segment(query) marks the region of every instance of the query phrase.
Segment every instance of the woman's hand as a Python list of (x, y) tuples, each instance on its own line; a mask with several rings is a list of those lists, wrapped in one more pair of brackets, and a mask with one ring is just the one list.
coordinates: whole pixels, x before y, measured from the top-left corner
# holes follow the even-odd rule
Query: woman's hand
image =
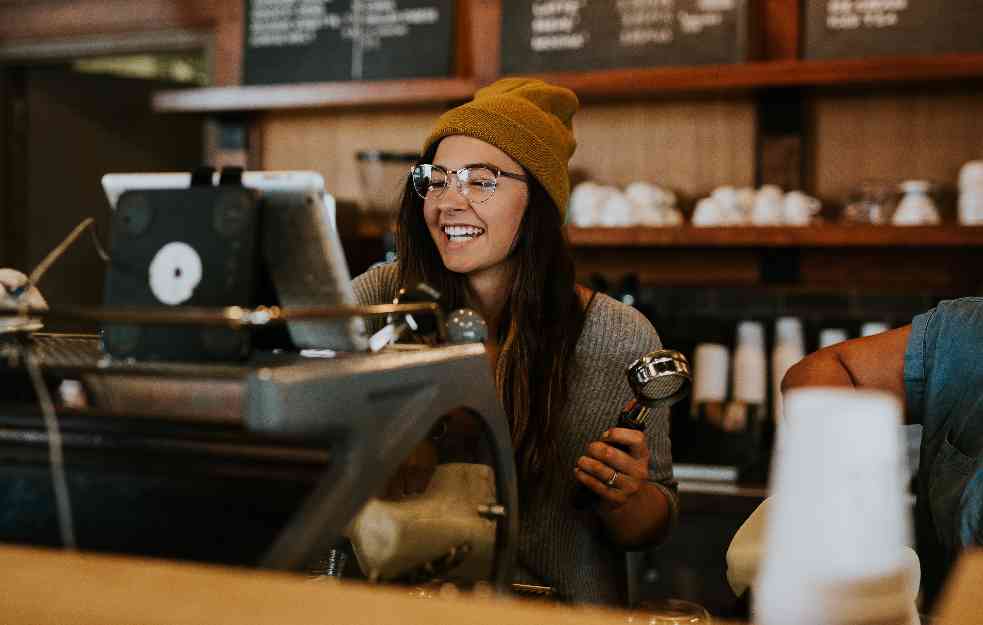
[[(595, 507), (613, 542), (627, 549), (641, 549), (655, 544), (663, 539), (671, 521), (671, 507), (669, 497), (662, 487), (649, 480), (650, 449), (644, 432), (631, 429), (614, 427), (606, 431), (599, 441), (588, 443), (585, 455), (579, 458), (574, 469), (576, 480), (600, 497)], [(632, 407), (633, 401), (626, 406), (626, 410)]]
[(600, 496), (602, 505), (612, 510), (625, 506), (647, 485), (650, 453), (644, 432), (630, 429), (614, 427), (608, 430), (602, 435), (601, 440), (592, 442), (587, 446), (585, 455), (580, 457), (575, 468), (575, 479)]
[(28, 276), (18, 271), (7, 268), (0, 268), (0, 309), (15, 309), (26, 305), (32, 308), (47, 309), (47, 303), (37, 288), (33, 286), (20, 292), (28, 282)]

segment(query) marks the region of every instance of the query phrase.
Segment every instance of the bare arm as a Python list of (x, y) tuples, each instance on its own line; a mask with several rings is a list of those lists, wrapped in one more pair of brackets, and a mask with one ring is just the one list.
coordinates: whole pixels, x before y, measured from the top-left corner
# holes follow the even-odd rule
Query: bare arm
[(782, 392), (798, 387), (815, 386), (845, 386), (883, 390), (895, 394), (904, 402), (905, 397), (904, 376), (904, 357), (911, 331), (911, 325), (868, 337), (848, 341), (834, 345), (811, 354), (789, 369), (782, 382)]

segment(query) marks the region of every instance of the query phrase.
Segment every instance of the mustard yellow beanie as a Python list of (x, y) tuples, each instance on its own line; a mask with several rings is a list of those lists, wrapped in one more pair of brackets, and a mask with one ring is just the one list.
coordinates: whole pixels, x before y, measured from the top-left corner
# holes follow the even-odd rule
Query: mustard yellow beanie
[(565, 217), (570, 194), (568, 162), (576, 147), (572, 126), (572, 118), (579, 106), (578, 98), (571, 90), (534, 79), (514, 77), (502, 79), (477, 91), (473, 100), (443, 114), (423, 146), (423, 153), (443, 138), (454, 135), (463, 135), (482, 140), (501, 149), (531, 173), (543, 186), (559, 208), (561, 217)]

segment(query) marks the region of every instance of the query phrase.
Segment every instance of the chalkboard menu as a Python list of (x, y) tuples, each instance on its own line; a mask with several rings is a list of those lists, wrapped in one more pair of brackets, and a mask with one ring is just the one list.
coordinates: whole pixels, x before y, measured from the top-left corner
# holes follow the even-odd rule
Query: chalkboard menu
[(246, 0), (244, 84), (263, 84), (450, 76), (452, 71), (454, 32), (454, 0)]
[(506, 0), (503, 4), (502, 40), (502, 70), (506, 73), (594, 70), (646, 66), (722, 64), (747, 61), (752, 54), (753, 38), (748, 6), (751, 0)]
[(873, 56), (971, 52), (983, 52), (983, 0), (803, 0), (805, 19), (803, 54), (805, 58), (819, 59)]

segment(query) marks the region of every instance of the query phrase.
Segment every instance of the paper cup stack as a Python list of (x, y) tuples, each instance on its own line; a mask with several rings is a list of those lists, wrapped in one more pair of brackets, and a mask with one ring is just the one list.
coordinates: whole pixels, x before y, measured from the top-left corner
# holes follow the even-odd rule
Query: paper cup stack
[(960, 190), (958, 204), (958, 217), (961, 225), (983, 225), (983, 161), (970, 161), (963, 166), (960, 172), (959, 181)]
[(785, 399), (785, 424), (781, 431), (782, 442), (774, 460), (771, 482), (772, 504), (764, 541), (764, 561), (756, 584), (753, 620), (761, 625), (822, 625), (856, 623), (909, 623), (916, 616), (912, 586), (913, 571), (906, 545), (910, 539), (910, 522), (904, 498), (904, 473), (899, 430), (901, 407), (897, 399), (885, 393), (827, 388), (790, 390)]

